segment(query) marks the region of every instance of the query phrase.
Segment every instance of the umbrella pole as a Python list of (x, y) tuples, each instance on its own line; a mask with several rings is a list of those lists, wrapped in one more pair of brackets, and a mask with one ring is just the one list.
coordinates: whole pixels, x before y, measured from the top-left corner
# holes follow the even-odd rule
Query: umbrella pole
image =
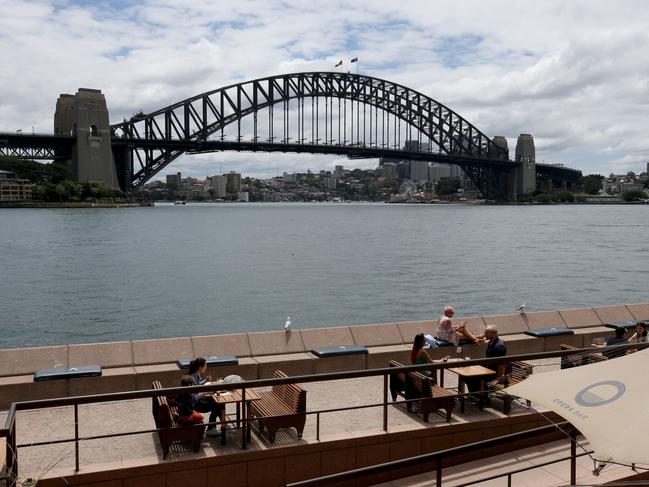
[(571, 450), (570, 473), (570, 481), (572, 485), (576, 485), (576, 453), (577, 447), (576, 449), (577, 444), (576, 439), (576, 428), (573, 428), (570, 434), (571, 446)]

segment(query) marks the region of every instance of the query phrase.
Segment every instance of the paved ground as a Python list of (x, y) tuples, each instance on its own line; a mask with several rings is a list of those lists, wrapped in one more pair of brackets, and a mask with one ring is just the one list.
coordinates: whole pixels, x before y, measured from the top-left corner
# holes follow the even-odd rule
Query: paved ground
[[(80, 437), (127, 432), (134, 429), (145, 430), (154, 428), (150, 400), (134, 400), (79, 406), (79, 427)], [(145, 433), (130, 436), (84, 441), (80, 443), (80, 464), (82, 470), (91, 470), (107, 463), (121, 465), (135, 457), (142, 459), (150, 458), (156, 462), (162, 455), (153, 433)], [(383, 382), (381, 376), (332, 382), (312, 383), (306, 384), (308, 409), (312, 411), (334, 408), (376, 404), (382, 402)], [(17, 418), (18, 444), (25, 444), (71, 438), (74, 434), (73, 407), (63, 407), (54, 409), (19, 412)], [(20, 479), (31, 477), (38, 479), (52, 469), (70, 472), (74, 467), (74, 442), (52, 445), (23, 447), (19, 451)], [(383, 416), (381, 407), (369, 407), (348, 411), (320, 414), (320, 440), (338, 437), (342, 434), (381, 429)], [(316, 416), (311, 414), (308, 418), (303, 438), (298, 441), (293, 430), (279, 433), (273, 445), (254, 435), (249, 449), (280, 448), (287, 444), (306, 443), (316, 441)], [(389, 429), (442, 426), (446, 424), (442, 416), (432, 415), (428, 424), (418, 416), (406, 413), (404, 404), (388, 408)], [(220, 455), (241, 451), (241, 433), (234, 429), (227, 432), (227, 446), (221, 446), (220, 437), (204, 439), (204, 449), (212, 449)], [(494, 401), (496, 409), (486, 408), (482, 411), (470, 405), (464, 415), (453, 414), (452, 423), (465, 422), (488, 416), (501, 417), (502, 402)], [(535, 373), (555, 369), (559, 366), (555, 359), (538, 362)], [(387, 485), (423, 485), (430, 480), (430, 476), (425, 476)], [(446, 373), (446, 387), (456, 386), (455, 374)], [(527, 413), (525, 408), (515, 405), (511, 414)], [(192, 455), (190, 451), (173, 452), (174, 457)], [(447, 475), (462, 477), (461, 469), (456, 472), (450, 468)], [(512, 459), (497, 459), (498, 464), (506, 465)], [(1, 412), (0, 421), (4, 422), (6, 412)], [(227, 413), (234, 415), (234, 405)], [(478, 470), (476, 475), (487, 476)], [(507, 485), (503, 483), (487, 485)]]

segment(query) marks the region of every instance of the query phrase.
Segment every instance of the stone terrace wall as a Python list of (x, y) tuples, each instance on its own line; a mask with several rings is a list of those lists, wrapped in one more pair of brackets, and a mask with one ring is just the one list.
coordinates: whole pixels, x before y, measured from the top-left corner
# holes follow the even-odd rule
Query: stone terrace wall
[[(11, 402), (74, 395), (94, 394), (150, 388), (152, 380), (160, 380), (164, 386), (176, 386), (183, 373), (176, 364), (176, 360), (204, 356), (233, 355), (238, 357), (239, 365), (213, 367), (208, 372), (214, 377), (236, 374), (248, 380), (271, 377), (276, 368), (290, 375), (298, 375), (386, 367), (390, 358), (406, 364), (414, 335), (421, 332), (435, 336), (437, 323), (433, 320), (418, 321), (267, 332), (141, 340), (0, 350), (0, 408), (7, 408)], [(602, 325), (633, 320), (649, 320), (649, 303), (500, 315), (456, 318), (455, 322), (465, 320), (469, 329), (477, 335), (488, 325), (496, 325), (507, 346), (509, 355), (554, 350), (563, 342), (579, 347), (591, 345), (593, 338), (611, 336), (614, 331)], [(103, 368), (101, 377), (33, 382), (33, 375), (38, 369), (82, 366), (99, 364)], [(313, 347), (355, 345), (367, 346), (369, 354), (319, 358), (311, 353)], [(572, 328), (574, 335), (538, 338), (524, 334), (526, 330), (549, 327)], [(451, 347), (441, 347), (431, 351), (434, 359), (456, 354)], [(484, 353), (473, 346), (464, 347), (463, 355), (476, 357)]]

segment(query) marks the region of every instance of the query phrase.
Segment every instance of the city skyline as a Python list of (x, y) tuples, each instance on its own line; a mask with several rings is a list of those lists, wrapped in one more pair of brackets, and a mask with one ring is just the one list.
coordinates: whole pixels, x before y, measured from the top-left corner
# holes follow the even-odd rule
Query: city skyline
[[(537, 162), (562, 163), (587, 173), (643, 172), (649, 157), (648, 122), (649, 68), (643, 57), (649, 42), (645, 30), (649, 14), (639, 1), (605, 2), (516, 2), (440, 2), (432, 8), (424, 2), (358, 2), (351, 6), (336, 2), (282, 4), (256, 1), (182, 5), (163, 0), (105, 2), (45, 0), (16, 3), (0, 0), (4, 14), (0, 22), (0, 51), (7, 67), (0, 75), (4, 89), (0, 112), (0, 131), (52, 132), (52, 116), (57, 95), (84, 87), (100, 88), (106, 94), (112, 124), (140, 110), (149, 112), (184, 98), (228, 84), (276, 73), (322, 70), (349, 70), (398, 82), (432, 97), (461, 114), (490, 136), (505, 135), (512, 148), (520, 132), (533, 134), (537, 150)], [(158, 176), (180, 171), (197, 178), (226, 166), (255, 177), (269, 177), (286, 172), (327, 169), (348, 159), (328, 156), (233, 153), (217, 153), (181, 157)], [(376, 167), (377, 160), (355, 160), (358, 168)]]

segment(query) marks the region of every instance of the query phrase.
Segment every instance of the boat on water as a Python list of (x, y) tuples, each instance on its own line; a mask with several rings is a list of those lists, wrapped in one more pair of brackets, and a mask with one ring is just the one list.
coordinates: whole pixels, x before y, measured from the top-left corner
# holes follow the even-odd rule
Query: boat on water
[(173, 203), (175, 205), (186, 205), (186, 202), (181, 200), (178, 200)]

